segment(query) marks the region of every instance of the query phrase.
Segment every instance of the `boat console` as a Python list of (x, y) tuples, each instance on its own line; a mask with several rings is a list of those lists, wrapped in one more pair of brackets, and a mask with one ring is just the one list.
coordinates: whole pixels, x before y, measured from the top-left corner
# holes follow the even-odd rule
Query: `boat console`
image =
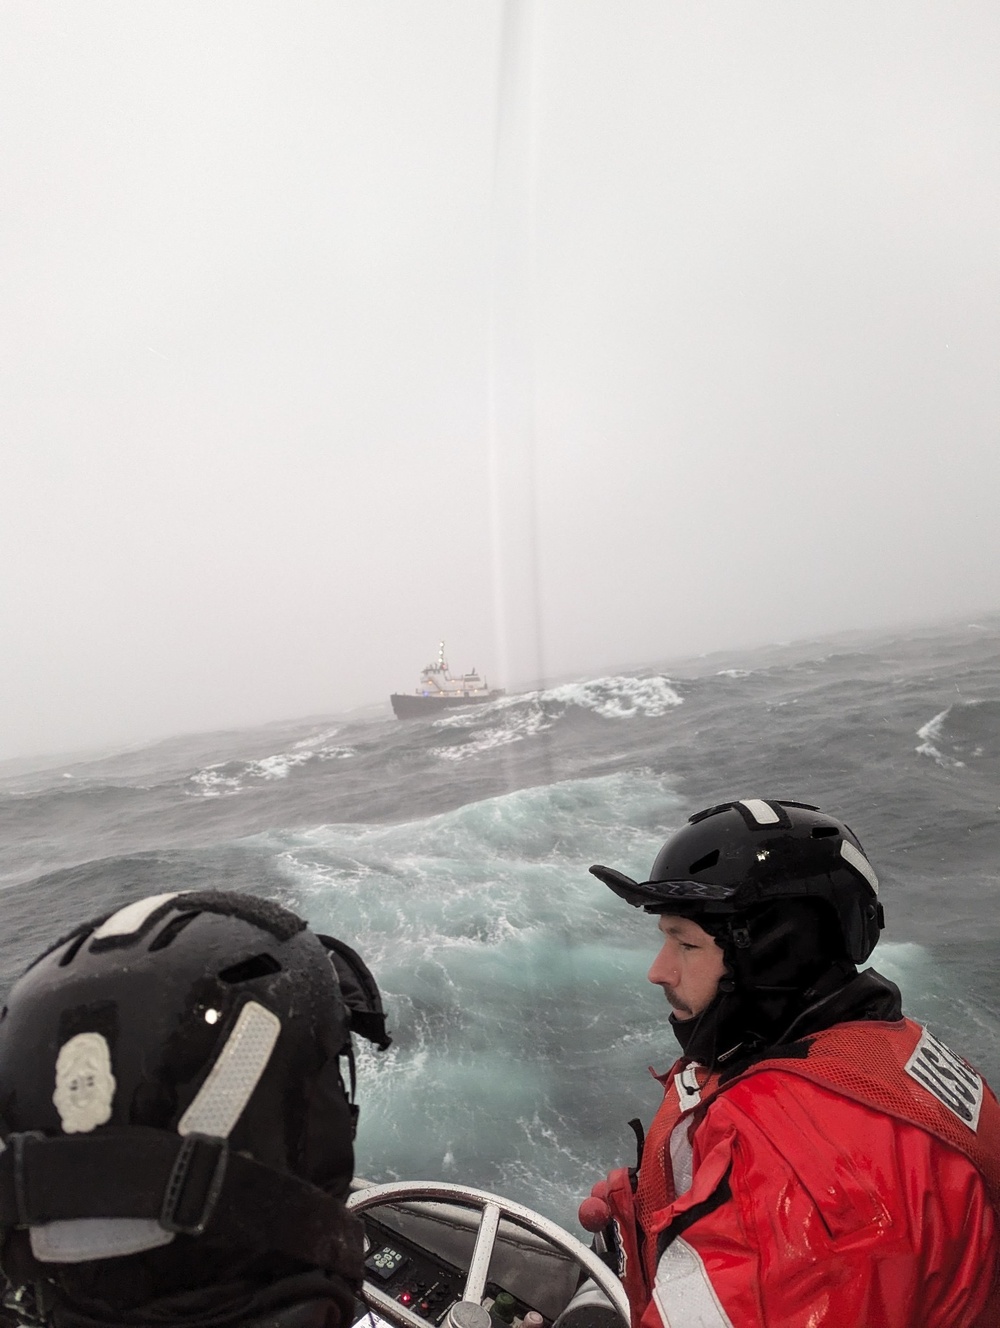
[(370, 1315), (376, 1328), (389, 1324), (399, 1328), (505, 1328), (626, 1328), (629, 1322), (628, 1304), (620, 1281), (599, 1256), (553, 1222), (523, 1206), (490, 1193), (453, 1184), (409, 1182), (375, 1185), (357, 1179), (347, 1206), (364, 1219), (366, 1234), (366, 1280), (356, 1324)]

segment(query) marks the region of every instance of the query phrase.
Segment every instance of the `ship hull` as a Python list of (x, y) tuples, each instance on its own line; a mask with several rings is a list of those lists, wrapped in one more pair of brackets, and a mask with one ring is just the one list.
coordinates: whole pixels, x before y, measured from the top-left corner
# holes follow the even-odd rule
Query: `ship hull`
[(493, 689), (487, 693), (472, 696), (466, 695), (424, 695), (412, 693), (391, 694), (390, 700), (395, 716), (400, 719), (432, 718), (452, 708), (481, 705), (497, 699), (504, 694), (502, 689)]

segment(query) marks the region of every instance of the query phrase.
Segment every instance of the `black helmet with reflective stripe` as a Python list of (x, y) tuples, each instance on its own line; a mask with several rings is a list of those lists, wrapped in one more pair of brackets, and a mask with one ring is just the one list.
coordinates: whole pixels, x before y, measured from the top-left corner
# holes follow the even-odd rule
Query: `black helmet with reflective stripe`
[(638, 882), (613, 869), (595, 865), (589, 870), (624, 900), (651, 913), (677, 912), (710, 918), (747, 914), (757, 906), (783, 899), (814, 899), (826, 902), (835, 913), (843, 940), (845, 957), (857, 964), (870, 956), (884, 924), (877, 877), (857, 837), (846, 825), (809, 804), (784, 800), (750, 798), (712, 806), (690, 817), (688, 824), (671, 837), (657, 855), (648, 881)]
[(135, 1257), (160, 1289), (210, 1286), (228, 1251), (238, 1260), (256, 1260), (275, 1283), (289, 1265), (354, 1280), (360, 1273), (360, 1237), (342, 1207), (352, 1177), (355, 1112), (341, 1069), (346, 1060), (353, 1080), (353, 1032), (388, 1046), (380, 997), (368, 968), (347, 944), (311, 933), (302, 919), (277, 904), (235, 891), (153, 895), (78, 929), (38, 958), (11, 989), (0, 1017), (0, 1235), (6, 1271), (42, 1267), (68, 1287), (75, 1267), (101, 1264), (102, 1294), (142, 1284)]

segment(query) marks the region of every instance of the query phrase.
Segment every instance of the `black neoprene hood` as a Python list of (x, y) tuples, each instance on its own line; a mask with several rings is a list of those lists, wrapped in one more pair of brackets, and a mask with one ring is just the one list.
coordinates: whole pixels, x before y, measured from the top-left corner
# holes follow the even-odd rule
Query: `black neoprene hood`
[(870, 956), (885, 920), (878, 899), (878, 880), (858, 839), (846, 825), (811, 805), (785, 800), (752, 798), (720, 804), (696, 813), (659, 851), (647, 882), (638, 882), (612, 868), (596, 865), (589, 870), (629, 904), (649, 912), (733, 916), (775, 900), (813, 898), (829, 904), (837, 915), (847, 957), (856, 964)]

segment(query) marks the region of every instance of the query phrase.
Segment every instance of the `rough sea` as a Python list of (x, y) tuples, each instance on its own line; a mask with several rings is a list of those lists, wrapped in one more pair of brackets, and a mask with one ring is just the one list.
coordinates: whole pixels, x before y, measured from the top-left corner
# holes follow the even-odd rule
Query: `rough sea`
[(475, 1184), (529, 1204), (575, 1230), (575, 1206), (595, 1178), (634, 1156), (629, 1117), (651, 1118), (660, 1094), (646, 1067), (666, 1068), (676, 1055), (663, 996), (644, 979), (656, 947), (655, 921), (627, 907), (586, 872), (597, 861), (645, 878), (661, 841), (695, 810), (732, 797), (785, 797), (815, 803), (847, 820), (864, 844), (880, 876), (888, 925), (871, 963), (903, 989), (905, 1008), (1000, 1084), (1000, 616), (888, 635), (854, 634), (581, 679), (426, 721), (396, 721), (388, 707), (175, 739), (92, 758), (10, 762), (0, 768), (1, 984), (5, 990), (35, 953), (72, 925), (150, 893), (206, 887), (240, 888), (279, 900), (360, 949), (381, 983), (395, 1040), (390, 1052), (360, 1054), (358, 1170), (372, 1179), (446, 1179)]

